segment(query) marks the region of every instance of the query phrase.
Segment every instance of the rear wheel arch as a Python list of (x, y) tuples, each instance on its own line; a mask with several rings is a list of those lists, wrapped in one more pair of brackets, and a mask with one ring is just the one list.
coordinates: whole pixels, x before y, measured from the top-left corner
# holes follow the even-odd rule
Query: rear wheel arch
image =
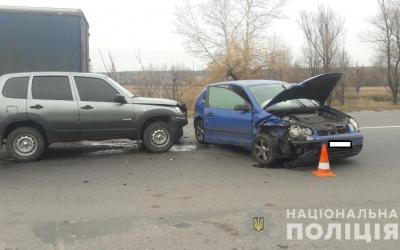
[(39, 159), (44, 151), (46, 147), (46, 141), (44, 136), (42, 132), (32, 126), (24, 126), (20, 127), (17, 127), (11, 131), (7, 137), (6, 146), (9, 155), (14, 159), (18, 161), (33, 161)]
[(6, 127), (4, 131), (3, 137), (3, 140), (7, 138), (12, 131), (21, 127), (30, 127), (35, 129), (42, 134), (47, 144), (48, 142), (49, 144), (49, 136), (46, 132), (45, 128), (39, 123), (35, 121), (31, 120), (27, 120), (23, 121), (16, 121), (9, 123)]

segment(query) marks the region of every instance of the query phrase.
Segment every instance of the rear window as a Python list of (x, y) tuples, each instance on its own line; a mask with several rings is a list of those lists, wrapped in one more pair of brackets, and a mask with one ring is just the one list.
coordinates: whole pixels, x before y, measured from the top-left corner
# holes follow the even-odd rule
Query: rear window
[(33, 99), (50, 100), (66, 100), (68, 101), (73, 100), (72, 93), (68, 77), (66, 76), (39, 76), (33, 78), (32, 87), (32, 95)]
[(3, 96), (9, 98), (22, 99), (26, 99), (27, 97), (27, 91), (29, 79), (29, 77), (17, 77), (7, 80), (5, 84), (2, 92)]

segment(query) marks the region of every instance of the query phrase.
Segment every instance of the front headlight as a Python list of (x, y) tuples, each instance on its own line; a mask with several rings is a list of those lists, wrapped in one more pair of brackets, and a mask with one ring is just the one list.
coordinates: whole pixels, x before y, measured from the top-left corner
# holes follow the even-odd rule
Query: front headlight
[(359, 131), (359, 125), (356, 121), (355, 119), (351, 118), (349, 120), (349, 127), (351, 131)]
[(301, 134), (305, 137), (312, 136), (313, 132), (311, 129), (302, 127), (301, 130)]
[(296, 139), (301, 138), (305, 138), (309, 136), (312, 136), (313, 132), (310, 128), (303, 127), (296, 125), (291, 125), (289, 129), (289, 136), (292, 138)]
[(182, 111), (179, 107), (175, 107), (175, 109), (178, 115), (181, 115), (179, 116), (183, 115), (183, 112)]

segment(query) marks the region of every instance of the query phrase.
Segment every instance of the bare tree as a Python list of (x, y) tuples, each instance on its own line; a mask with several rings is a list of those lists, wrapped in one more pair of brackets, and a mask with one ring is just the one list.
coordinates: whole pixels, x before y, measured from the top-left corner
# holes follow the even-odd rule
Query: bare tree
[(156, 71), (152, 65), (145, 65), (142, 60), (141, 56), (140, 51), (138, 51), (134, 53), (137, 61), (140, 66), (140, 71), (136, 79), (138, 87), (137, 85), (138, 96), (139, 95), (150, 97), (155, 97), (157, 93), (156, 94), (156, 90), (160, 88), (161, 84), (161, 78), (158, 71)]
[(331, 9), (329, 7), (319, 6), (316, 12), (301, 12), (300, 17), (300, 24), (306, 39), (306, 47), (304, 50), (305, 55), (308, 65), (311, 69), (311, 74), (315, 75), (320, 68), (325, 73), (330, 73), (337, 63), (334, 61), (339, 59), (340, 50), (342, 47), (342, 38), (344, 31), (344, 20)]
[(398, 101), (399, 87), (399, 75), (400, 53), (400, 21), (399, 0), (377, 0), (378, 6), (378, 12), (371, 22), (374, 28), (374, 32), (370, 41), (376, 44), (376, 50), (378, 54), (379, 61), (383, 61), (386, 69), (386, 78), (387, 84), (392, 95), (393, 104), (397, 105)]
[(280, 11), (287, 0), (207, 0), (204, 2), (194, 6), (188, 1), (182, 6), (177, 7), (175, 12), (176, 18), (176, 31), (184, 37), (187, 50), (201, 56), (206, 59), (212, 69), (216, 72), (221, 72), (221, 78), (239, 79), (251, 77), (255, 74), (259, 73), (266, 65), (266, 49), (262, 41), (267, 27), (271, 20), (279, 17)]
[(318, 74), (318, 73), (320, 69), (321, 62), (318, 55), (315, 52), (312, 47), (313, 46), (305, 46), (304, 50), (303, 48), (303, 53), (305, 61), (306, 67), (307, 65), (307, 70), (309, 71), (309, 75), (313, 76)]
[(164, 70), (162, 76), (162, 96), (170, 99), (182, 101), (182, 99), (187, 91), (194, 83), (194, 79), (193, 72), (189, 71), (184, 67), (173, 65), (168, 68)]
[(366, 77), (366, 70), (364, 66), (359, 66), (358, 63), (356, 63), (354, 71), (353, 83), (355, 88), (356, 92), (359, 93), (361, 88), (362, 87)]
[(276, 37), (274, 37), (268, 41), (268, 49), (267, 47), (268, 52), (266, 56), (267, 57), (266, 62), (266, 68), (269, 72), (268, 77), (272, 79), (277, 79), (289, 82), (293, 82), (297, 79), (294, 79), (292, 67), (293, 67), (293, 57), (290, 48), (282, 41)]
[[(330, 8), (320, 5), (315, 12), (301, 12), (299, 22), (306, 40), (306, 45), (303, 52), (307, 62), (311, 75), (315, 75), (319, 73), (330, 73), (333, 69), (342, 68), (348, 56), (343, 47), (342, 40), (344, 32), (344, 19), (342, 18)], [(342, 105), (344, 102), (345, 81), (343, 78), (339, 85), (339, 90), (335, 89), (335, 95)], [(328, 103), (331, 103), (332, 96), (328, 98)]]
[(392, 19), (392, 29), (391, 33), (393, 37), (394, 43), (394, 45), (392, 51), (393, 70), (392, 74), (394, 79), (393, 78), (392, 84), (388, 85), (392, 93), (393, 104), (397, 105), (398, 101), (399, 87), (399, 82), (400, 78), (399, 76), (400, 54), (400, 2), (398, 1), (397, 1), (393, 3), (393, 8), (391, 17)]
[(107, 75), (112, 78), (116, 80), (118, 80), (117, 77), (117, 71), (115, 61), (113, 56), (112, 55), (110, 51), (108, 53), (108, 62), (106, 62), (105, 58), (104, 58), (101, 50), (99, 48), (99, 53), (101, 58), (102, 64), (103, 67), (106, 72)]
[(164, 65), (160, 67), (155, 67), (151, 65), (145, 65), (142, 60), (139, 50), (135, 55), (138, 62), (141, 68), (141, 70), (137, 78), (138, 90), (138, 94), (150, 97), (160, 97), (172, 99), (182, 101), (185, 94), (195, 81), (193, 72), (187, 69), (183, 66), (175, 65), (168, 66)]
[(334, 95), (342, 106), (345, 102), (345, 92), (346, 84), (348, 80), (348, 70), (350, 67), (350, 61), (348, 53), (345, 51), (344, 46), (341, 52), (340, 51), (338, 67), (343, 74), (343, 75), (337, 86), (334, 90)]

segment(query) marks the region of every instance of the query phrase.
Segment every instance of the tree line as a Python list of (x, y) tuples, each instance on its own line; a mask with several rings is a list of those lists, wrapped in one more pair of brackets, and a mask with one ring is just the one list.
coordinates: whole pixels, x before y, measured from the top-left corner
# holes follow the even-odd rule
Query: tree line
[[(366, 46), (374, 45), (375, 53), (371, 58), (371, 63), (368, 67), (362, 66), (354, 59), (350, 57), (346, 47), (345, 34), (346, 19), (328, 6), (319, 5), (313, 10), (301, 11), (298, 16), (298, 26), (302, 31), (302, 56), (295, 59), (288, 45), (279, 37), (268, 35), (267, 31), (274, 20), (283, 18), (282, 11), (290, 3), (286, 0), (206, 0), (194, 5), (188, 0), (175, 8), (175, 32), (183, 37), (186, 50), (206, 62), (205, 76), (200, 79), (192, 74), (188, 68), (182, 65), (176, 65), (157, 67), (143, 64), (139, 53), (135, 54), (141, 68), (139, 75), (136, 79), (147, 96), (157, 95), (157, 90), (164, 89), (164, 97), (179, 99), (184, 95), (186, 89), (201, 82), (206, 83), (230, 80), (269, 78), (292, 82), (297, 82), (318, 74), (334, 72), (342, 72), (344, 75), (332, 95), (339, 103), (344, 104), (346, 89), (353, 87), (358, 94), (361, 87), (373, 84), (386, 86), (392, 97), (392, 103), (397, 105), (399, 92), (400, 40), (400, 0), (376, 0), (377, 12), (366, 23), (369, 28), (363, 35)], [(102, 55), (104, 67), (109, 74), (115, 74), (116, 69), (113, 57), (109, 54), (110, 66), (105, 65)]]

